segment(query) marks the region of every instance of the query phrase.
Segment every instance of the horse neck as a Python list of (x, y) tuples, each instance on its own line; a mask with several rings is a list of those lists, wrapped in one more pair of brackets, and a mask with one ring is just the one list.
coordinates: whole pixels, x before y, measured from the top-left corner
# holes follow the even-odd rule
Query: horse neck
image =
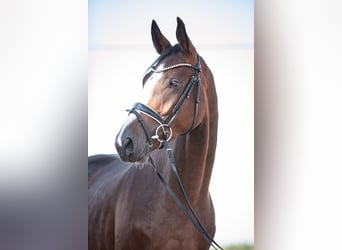
[[(200, 125), (187, 134), (176, 139), (173, 147), (176, 165), (182, 182), (189, 198), (195, 203), (199, 200), (206, 200), (202, 198), (208, 197), (210, 180), (215, 156), (217, 137), (218, 114), (217, 107), (217, 99), (214, 83), (211, 76), (211, 84), (210, 88), (211, 92), (206, 94), (209, 101), (207, 105), (207, 109), (204, 117)], [(170, 184), (176, 186), (175, 178), (170, 178)], [(174, 187), (174, 191), (179, 188)]]

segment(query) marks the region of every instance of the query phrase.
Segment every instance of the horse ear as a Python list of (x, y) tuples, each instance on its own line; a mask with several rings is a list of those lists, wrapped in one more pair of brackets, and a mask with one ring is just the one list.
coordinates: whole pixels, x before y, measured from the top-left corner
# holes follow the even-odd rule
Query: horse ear
[(176, 36), (180, 46), (181, 46), (182, 50), (184, 54), (189, 56), (194, 55), (196, 54), (196, 50), (188, 36), (186, 32), (185, 26), (183, 21), (178, 17), (177, 18), (177, 23)]
[(171, 45), (170, 43), (161, 32), (155, 20), (152, 21), (151, 29), (151, 33), (154, 46), (157, 52), (160, 54), (167, 49), (171, 47)]

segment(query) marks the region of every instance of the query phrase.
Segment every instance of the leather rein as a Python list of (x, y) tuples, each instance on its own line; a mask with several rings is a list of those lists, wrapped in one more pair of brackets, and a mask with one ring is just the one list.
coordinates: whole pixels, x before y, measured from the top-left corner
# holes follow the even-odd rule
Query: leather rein
[[(197, 65), (193, 66), (192, 64), (182, 63), (173, 65), (160, 70), (155, 70), (152, 65), (151, 70), (155, 73), (161, 73), (179, 67), (189, 67), (195, 70), (183, 92), (167, 117), (164, 119), (155, 111), (149, 107), (143, 104), (138, 102), (133, 105), (132, 109), (126, 110), (127, 112), (135, 114), (145, 133), (147, 140), (152, 147), (153, 141), (156, 140), (160, 142), (160, 148), (164, 147), (168, 155), (170, 164), (177, 181), (178, 186), (184, 199), (186, 202), (187, 209), (180, 200), (157, 168), (151, 156), (149, 156), (149, 162), (169, 194), (188, 219), (189, 219), (194, 226), (204, 237), (214, 249), (219, 249), (223, 250), (223, 248), (215, 242), (212, 236), (207, 231), (201, 223), (192, 206), (185, 191), (184, 187), (179, 176), (175, 163), (174, 155), (168, 143), (172, 136), (172, 131), (171, 127), (179, 114), (185, 100), (189, 99), (191, 92), (195, 85), (197, 86), (193, 121), (191, 127), (182, 135), (189, 133), (194, 127), (197, 119), (200, 93), (200, 82), (201, 62), (200, 57), (197, 53)], [(151, 135), (145, 122), (140, 113), (141, 113), (151, 118), (159, 124), (155, 132), (155, 135)]]

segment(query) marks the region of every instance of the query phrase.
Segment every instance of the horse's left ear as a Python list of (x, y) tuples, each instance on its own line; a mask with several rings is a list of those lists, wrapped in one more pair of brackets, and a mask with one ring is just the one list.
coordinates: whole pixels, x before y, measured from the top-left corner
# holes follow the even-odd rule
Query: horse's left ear
[(154, 47), (155, 47), (156, 51), (160, 54), (167, 49), (171, 47), (171, 45), (170, 43), (161, 32), (155, 20), (152, 21), (151, 29), (151, 33)]
[(196, 55), (196, 50), (194, 46), (188, 36), (186, 32), (185, 26), (183, 21), (178, 17), (177, 18), (177, 23), (176, 36), (180, 46), (181, 46), (183, 53), (187, 56), (189, 56)]

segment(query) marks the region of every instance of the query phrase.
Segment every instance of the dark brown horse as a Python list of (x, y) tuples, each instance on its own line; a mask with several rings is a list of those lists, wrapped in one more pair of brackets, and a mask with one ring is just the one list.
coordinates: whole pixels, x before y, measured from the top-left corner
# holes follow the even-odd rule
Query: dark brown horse
[(218, 119), (217, 98), (213, 76), (205, 61), (201, 58), (187, 35), (183, 21), (177, 17), (177, 27), (176, 34), (179, 44), (172, 46), (160, 31), (154, 20), (151, 31), (154, 46), (160, 56), (147, 71), (143, 80), (144, 90), (147, 94), (146, 102), (136, 104), (130, 111), (128, 118), (117, 135), (115, 144), (120, 157), (116, 155), (98, 155), (89, 157), (88, 178), (88, 210), (89, 215), (88, 236), (89, 249), (99, 250), (104, 249), (164, 249), (209, 249), (210, 243), (196, 229), (173, 200), (159, 179), (149, 160), (151, 158), (157, 169), (185, 206), (185, 202), (170, 166), (169, 157), (160, 143), (167, 140), (175, 157), (174, 161), (185, 190), (196, 214), (210, 236), (215, 236), (215, 217), (214, 210), (208, 189), (215, 157)]

